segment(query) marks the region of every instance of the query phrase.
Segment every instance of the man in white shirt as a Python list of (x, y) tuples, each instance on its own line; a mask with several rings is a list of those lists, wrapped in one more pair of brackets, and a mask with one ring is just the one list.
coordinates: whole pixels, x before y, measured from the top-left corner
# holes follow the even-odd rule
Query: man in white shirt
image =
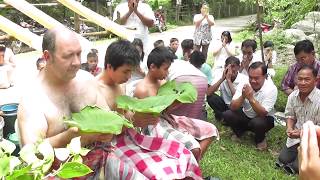
[(0, 46), (0, 88), (8, 88), (12, 86), (13, 84), (13, 75), (16, 65), (14, 59), (14, 54), (10, 48), (6, 48), (5, 46), (1, 45)]
[(224, 117), (226, 122), (232, 129), (235, 134), (232, 138), (235, 139), (240, 137), (246, 131), (252, 131), (255, 135), (255, 140), (256, 146), (258, 150), (265, 150), (267, 146), (265, 134), (274, 127), (274, 105), (276, 101), (277, 97), (277, 89), (271, 80), (267, 80), (267, 69), (266, 65), (262, 62), (255, 62), (248, 67), (249, 78), (249, 84), (245, 84), (242, 86), (238, 86), (230, 104), (230, 109), (224, 113)]
[(302, 126), (305, 122), (310, 121), (317, 125), (320, 125), (320, 90), (316, 88), (317, 80), (317, 76), (318, 72), (314, 67), (309, 65), (304, 65), (298, 72), (296, 80), (297, 85), (298, 89), (294, 91), (289, 95), (285, 111), (285, 115), (287, 120), (287, 130), (286, 130), (288, 138), (284, 147), (281, 151), (276, 165), (279, 167), (283, 167), (289, 173), (295, 174), (299, 172), (298, 163), (298, 149), (297, 149), (300, 144), (300, 138)]
[[(233, 95), (234, 95), (239, 84), (244, 82), (248, 82), (248, 77), (240, 73), (238, 73), (240, 67), (240, 63), (239, 59), (233, 56), (231, 56), (226, 59), (225, 64), (224, 72), (219, 80), (209, 87), (207, 93), (207, 100), (209, 105), (214, 111), (215, 115), (215, 119), (219, 121), (224, 119), (223, 115), (223, 111), (224, 112), (230, 109), (229, 108)], [(220, 88), (220, 96), (214, 93)]]
[(251, 64), (258, 61), (262, 62), (261, 55), (257, 54), (256, 53), (257, 44), (255, 40), (247, 39), (246, 40), (242, 42), (241, 49), (241, 53), (238, 57), (241, 63), (239, 72), (245, 75), (248, 75), (248, 69)]
[(115, 9), (114, 11), (113, 18), (114, 21), (118, 19), (119, 19), (120, 23), (121, 24), (126, 26), (127, 28), (135, 30), (135, 38), (140, 38), (143, 42), (144, 52), (148, 52), (149, 43), (148, 32), (149, 34), (148, 28), (153, 26), (155, 21), (155, 18), (154, 13), (149, 5), (138, 0), (128, 0), (127, 2), (123, 2), (118, 5)]

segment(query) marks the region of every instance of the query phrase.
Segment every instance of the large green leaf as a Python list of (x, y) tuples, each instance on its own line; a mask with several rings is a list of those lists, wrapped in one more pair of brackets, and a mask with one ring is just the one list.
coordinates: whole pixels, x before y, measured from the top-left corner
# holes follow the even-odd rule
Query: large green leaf
[(94, 133), (101, 133), (120, 134), (122, 131), (123, 126), (130, 128), (133, 128), (133, 124), (131, 122), (119, 115), (115, 112), (107, 111), (95, 106), (86, 106), (86, 107), (82, 109), (79, 113), (72, 113), (72, 115), (71, 119), (65, 119), (66, 123), (73, 127), (77, 127), (79, 128), (81, 132)]
[(68, 178), (72, 178), (84, 176), (92, 172), (93, 172), (89, 167), (83, 164), (76, 162), (68, 162), (64, 164), (62, 168), (57, 175), (61, 178), (68, 179)]
[(117, 97), (116, 101), (118, 109), (119, 108), (129, 110), (136, 112), (147, 113), (155, 114), (155, 115), (159, 114), (165, 109), (173, 103), (177, 97), (177, 95), (173, 94), (169, 95), (157, 96), (153, 96), (142, 99), (133, 98), (128, 96), (121, 96)]
[(175, 93), (177, 96), (177, 100), (182, 103), (192, 103), (196, 101), (197, 97), (197, 91), (195, 87), (190, 83), (186, 82), (182, 83), (177, 83), (174, 81), (168, 81), (159, 88), (157, 96), (158, 95), (166, 95)]
[(168, 107), (176, 100), (182, 103), (192, 103), (196, 101), (197, 97), (197, 91), (194, 86), (190, 83), (180, 83), (178, 84), (174, 81), (169, 81), (162, 85), (159, 90), (157, 96), (153, 96), (142, 99), (139, 99), (126, 96), (119, 96), (116, 101), (118, 108), (129, 110), (136, 112), (147, 113), (151, 113), (156, 115), (159, 114)]

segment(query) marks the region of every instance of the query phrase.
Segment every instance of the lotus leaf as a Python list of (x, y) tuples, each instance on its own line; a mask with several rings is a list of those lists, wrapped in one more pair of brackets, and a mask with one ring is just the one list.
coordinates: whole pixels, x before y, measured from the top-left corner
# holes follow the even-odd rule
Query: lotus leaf
[(178, 84), (174, 81), (169, 81), (161, 86), (158, 92), (157, 96), (152, 96), (142, 99), (133, 98), (128, 96), (119, 96), (116, 101), (118, 108), (129, 110), (136, 112), (147, 113), (151, 113), (157, 115), (159, 114), (168, 107), (176, 100), (180, 101), (182, 103), (194, 103), (197, 98), (197, 91), (194, 86), (190, 83), (180, 83)]
[(157, 115), (159, 114), (165, 109), (173, 103), (177, 97), (177, 95), (175, 94), (170, 94), (172, 95), (156, 96), (152, 96), (142, 99), (133, 98), (128, 96), (119, 96), (116, 100), (118, 109), (119, 108), (134, 111), (134, 112), (149, 113)]
[(81, 132), (92, 133), (101, 133), (120, 134), (123, 126), (130, 128), (133, 128), (133, 124), (129, 121), (116, 113), (117, 112), (107, 111), (95, 106), (86, 106), (86, 107), (82, 109), (79, 113), (72, 113), (72, 115), (71, 119), (65, 119), (65, 122), (69, 125), (73, 127), (77, 127), (79, 128)]
[(183, 83), (177, 83), (174, 81), (168, 81), (159, 88), (157, 96), (158, 95), (164, 95), (173, 94), (173, 93), (178, 95), (177, 98), (178, 101), (182, 103), (192, 103), (196, 101), (197, 97), (197, 91), (195, 87), (190, 83), (185, 82)]

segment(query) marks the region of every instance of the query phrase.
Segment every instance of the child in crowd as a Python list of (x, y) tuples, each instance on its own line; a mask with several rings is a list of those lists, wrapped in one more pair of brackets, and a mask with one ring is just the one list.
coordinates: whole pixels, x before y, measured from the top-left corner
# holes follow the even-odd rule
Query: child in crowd
[(91, 50), (87, 55), (87, 62), (82, 64), (81, 65), (81, 69), (82, 69), (89, 72), (94, 76), (97, 76), (102, 70), (101, 68), (97, 66), (98, 64), (98, 51), (95, 49), (91, 49)]
[(211, 85), (212, 83), (212, 74), (210, 64), (209, 66), (206, 62), (205, 64), (206, 59), (204, 54), (202, 52), (198, 51), (193, 51), (190, 56), (190, 58), (189, 62), (197, 68), (201, 70), (201, 72), (205, 74), (207, 78), (208, 82), (208, 85)]
[(174, 56), (176, 60), (178, 58), (176, 54), (177, 50), (179, 46), (179, 40), (176, 38), (172, 38), (171, 37), (170, 42), (168, 49)]
[(158, 40), (156, 41), (155, 41), (153, 45), (154, 45), (154, 48), (159, 47), (164, 47), (165, 45), (164, 46), (164, 41), (162, 40)]
[(181, 44), (182, 49), (183, 53), (183, 57), (181, 57), (182, 60), (189, 61), (191, 53), (192, 53), (194, 48), (194, 44), (192, 39), (186, 39), (182, 41)]
[[(173, 105), (166, 110), (162, 115), (160, 122), (156, 127), (148, 127), (147, 132), (153, 136), (157, 136), (164, 137), (170, 139), (170, 135), (175, 139), (185, 144), (188, 149), (192, 151), (198, 161), (200, 160), (207, 148), (210, 144), (213, 136), (217, 136), (217, 131), (216, 127), (212, 124), (198, 119), (194, 119), (184, 116), (176, 116), (172, 114), (172, 113), (178, 105)], [(161, 85), (165, 83), (165, 80), (168, 75), (168, 70), (170, 66), (173, 61), (173, 55), (165, 48), (160, 48), (153, 49), (148, 57), (148, 66), (149, 70), (146, 76), (143, 80), (139, 82), (135, 91), (134, 95), (139, 98), (143, 98), (151, 96), (156, 96), (157, 92)], [(195, 141), (194, 138), (200, 142)]]

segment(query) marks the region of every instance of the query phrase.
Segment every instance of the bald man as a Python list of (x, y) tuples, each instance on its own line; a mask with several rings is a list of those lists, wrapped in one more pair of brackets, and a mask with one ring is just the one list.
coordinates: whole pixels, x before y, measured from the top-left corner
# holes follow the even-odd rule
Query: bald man
[(78, 112), (84, 107), (88, 105), (97, 105), (104, 108), (108, 107), (97, 89), (98, 84), (92, 75), (85, 71), (79, 70), (80, 64), (81, 47), (75, 33), (65, 29), (55, 29), (47, 31), (43, 38), (43, 56), (47, 63), (37, 78), (32, 82), (21, 100), (18, 112), (18, 124), (21, 144), (23, 145), (36, 142), (44, 139), (48, 140), (54, 148), (65, 147), (73, 137), (81, 136), (81, 145), (92, 149), (84, 159), (84, 163), (90, 167), (94, 172), (80, 179), (99, 179), (101, 171), (111, 179), (146, 179), (144, 176), (131, 167), (121, 161), (111, 153), (104, 150), (110, 147), (107, 142), (112, 140), (113, 135), (109, 134), (80, 134), (77, 128), (67, 128), (63, 121), (63, 116), (70, 116), (71, 113)]

